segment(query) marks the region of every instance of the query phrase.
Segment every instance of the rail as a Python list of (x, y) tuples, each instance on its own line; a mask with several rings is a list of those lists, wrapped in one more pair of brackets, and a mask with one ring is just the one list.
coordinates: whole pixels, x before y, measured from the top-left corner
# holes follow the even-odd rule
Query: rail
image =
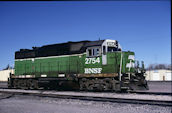
[(172, 100), (160, 100), (144, 99), (139, 99), (123, 98), (106, 97), (91, 96), (75, 95), (64, 94), (66, 95), (60, 94), (56, 94), (44, 91), (37, 90), (33, 92), (25, 90), (18, 90), (14, 91), (16, 90), (11, 91), (8, 89), (9, 90), (2, 89), (1, 88), (0, 93), (6, 93), (14, 95), (24, 95), (31, 96), (48, 97), (54, 98), (67, 99), (75, 99), (87, 101), (95, 101), (104, 102), (121, 103), (136, 104), (140, 104), (144, 105), (145, 104), (150, 105), (167, 106), (172, 106)]

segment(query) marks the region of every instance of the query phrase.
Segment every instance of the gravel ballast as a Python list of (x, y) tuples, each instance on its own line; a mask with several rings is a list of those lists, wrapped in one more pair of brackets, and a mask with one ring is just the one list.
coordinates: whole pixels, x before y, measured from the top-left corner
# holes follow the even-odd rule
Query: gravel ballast
[(138, 99), (151, 100), (157, 100), (172, 101), (172, 96), (168, 95), (152, 95), (138, 94), (122, 93), (106, 93), (102, 92), (104, 93), (98, 92), (81, 92), (65, 91), (48, 91), (32, 90), (25, 90), (9, 89), (0, 89), (0, 91), (16, 92), (29, 93), (34, 93), (43, 94), (47, 95), (45, 94), (61, 95), (65, 95), (80, 96), (88, 96), (101, 97), (116, 98), (134, 99)]
[(0, 113), (171, 113), (171, 107), (165, 107), (150, 105), (145, 105), (127, 104), (123, 104), (106, 102), (102, 102), (86, 101), (76, 100), (66, 99), (62, 99), (43, 97), (28, 96), (16, 95), (18, 96), (13, 96), (9, 98), (4, 99), (0, 99)]

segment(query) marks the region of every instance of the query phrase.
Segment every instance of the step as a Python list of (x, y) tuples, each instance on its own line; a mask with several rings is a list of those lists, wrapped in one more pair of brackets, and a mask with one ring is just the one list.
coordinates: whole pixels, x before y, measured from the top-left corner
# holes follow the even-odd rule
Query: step
[(131, 89), (128, 87), (121, 87), (121, 89)]
[(129, 80), (129, 77), (124, 77), (124, 78)]
[(131, 92), (134, 90), (129, 89), (126, 91)]
[(130, 83), (131, 82), (127, 81), (126, 82), (122, 82), (126, 84)]
[(136, 82), (140, 80), (134, 79), (135, 82), (136, 80)]

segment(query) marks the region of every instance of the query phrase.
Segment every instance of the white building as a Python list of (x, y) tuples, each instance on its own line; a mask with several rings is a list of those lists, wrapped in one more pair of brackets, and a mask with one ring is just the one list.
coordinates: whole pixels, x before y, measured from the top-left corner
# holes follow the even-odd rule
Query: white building
[(3, 82), (7, 81), (8, 81), (8, 80), (10, 73), (13, 74), (14, 74), (14, 69), (9, 69), (7, 70), (1, 70), (0, 73), (0, 81), (5, 81)]
[(163, 69), (160, 69), (156, 70), (147, 70), (145, 76), (146, 76), (146, 80), (151, 81), (172, 81), (172, 71), (170, 70)]

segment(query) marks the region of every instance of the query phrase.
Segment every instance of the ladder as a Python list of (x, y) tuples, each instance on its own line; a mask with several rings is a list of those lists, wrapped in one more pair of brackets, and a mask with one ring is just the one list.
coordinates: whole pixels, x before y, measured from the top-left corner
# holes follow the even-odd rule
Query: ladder
[(125, 81), (122, 81), (121, 88), (121, 90), (129, 90), (131, 88), (129, 86), (130, 82), (130, 78), (128, 73), (126, 76), (123, 76), (123, 80)]
[(123, 81), (124, 79), (122, 86), (121, 84), (121, 89), (124, 90), (125, 90), (129, 91), (130, 89), (129, 84), (130, 86), (130, 81), (131, 75), (130, 71), (131, 65), (131, 59), (130, 62), (129, 70), (128, 75), (127, 73), (124, 77), (123, 75)]

